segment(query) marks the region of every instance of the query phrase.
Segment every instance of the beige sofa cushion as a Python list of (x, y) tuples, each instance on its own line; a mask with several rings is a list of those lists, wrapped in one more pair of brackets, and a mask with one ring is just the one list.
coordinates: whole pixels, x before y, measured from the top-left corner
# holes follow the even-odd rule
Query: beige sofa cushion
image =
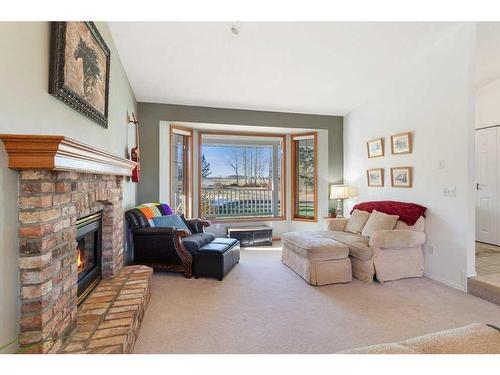
[(353, 233), (336, 231), (330, 231), (325, 233), (327, 236), (348, 246), (350, 255), (360, 260), (368, 260), (372, 258), (373, 253), (372, 249), (368, 245), (370, 239)]
[(414, 225), (411, 226), (400, 220), (397, 221), (395, 229), (404, 229), (411, 230), (419, 232), (424, 232), (425, 226), (425, 220), (423, 216), (421, 216)]
[(301, 256), (309, 258), (312, 261), (322, 261), (344, 259), (349, 256), (349, 248), (345, 244), (335, 241), (334, 239), (324, 235), (324, 231), (312, 231), (308, 232), (293, 232), (285, 233), (282, 237), (283, 245), (287, 247), (287, 249), (292, 251)]
[(348, 221), (348, 218), (327, 218), (329, 219), (325, 219), (325, 228), (326, 230), (335, 231), (344, 231)]
[(358, 210), (357, 209), (352, 212), (352, 213), (349, 219), (345, 228), (345, 231), (357, 234), (361, 233), (366, 223), (370, 216), (370, 212)]
[(389, 230), (394, 229), (399, 217), (398, 215), (389, 215), (373, 210), (367, 222), (362, 231), (362, 236), (369, 237), (373, 235), (373, 233), (379, 230)]
[(500, 332), (498, 328), (480, 323), (474, 323), (467, 326), (462, 327), (429, 334), (409, 339), (398, 343), (382, 344), (365, 347), (347, 351), (343, 353), (358, 354), (406, 354), (410, 353), (433, 354), (500, 354)]
[(426, 237), (424, 233), (406, 229), (397, 229), (393, 230), (381, 230), (374, 233), (370, 239), (369, 246), (373, 247), (386, 248), (406, 248), (417, 247), (422, 246), (425, 242)]

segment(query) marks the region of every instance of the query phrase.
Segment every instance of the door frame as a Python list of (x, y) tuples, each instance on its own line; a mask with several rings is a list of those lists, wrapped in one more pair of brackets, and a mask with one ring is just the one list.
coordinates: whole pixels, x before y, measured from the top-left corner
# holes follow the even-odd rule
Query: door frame
[[(500, 237), (499, 228), (500, 220), (498, 220), (500, 209), (498, 197), (499, 195), (499, 188), (498, 179), (500, 168), (498, 161), (499, 157), (499, 150), (500, 132), (494, 128), (488, 128), (486, 129), (477, 129), (475, 132), (475, 151), (474, 155), (475, 163), (475, 207), (475, 237), (476, 241), (482, 242), (494, 245), (498, 245)], [(481, 223), (479, 212), (479, 198), (481, 174), (480, 143), (479, 144), (480, 135), (486, 138), (487, 143), (486, 145), (488, 153), (493, 153), (494, 159), (490, 157), (487, 161), (486, 170), (488, 182), (485, 186), (489, 187), (489, 192), (493, 202), (490, 208), (493, 212), (486, 213), (493, 217), (487, 218), (492, 221), (488, 224), (491, 232), (488, 238), (481, 236), (481, 232), (479, 227)], [(493, 146), (493, 151), (489, 149)], [(484, 133), (486, 131), (489, 133)]]

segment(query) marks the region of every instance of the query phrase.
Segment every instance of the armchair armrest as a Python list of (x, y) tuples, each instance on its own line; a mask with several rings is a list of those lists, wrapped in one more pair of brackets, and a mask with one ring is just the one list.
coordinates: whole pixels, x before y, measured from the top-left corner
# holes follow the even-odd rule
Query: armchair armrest
[(134, 252), (134, 263), (149, 265), (153, 267), (171, 271), (182, 271), (187, 278), (192, 277), (192, 256), (183, 244), (183, 238), (190, 235), (189, 231), (182, 229), (178, 229), (174, 227), (146, 227), (144, 228), (137, 228), (133, 230)]
[(142, 228), (137, 228), (133, 230), (133, 234), (136, 235), (151, 235), (155, 236), (162, 235), (177, 235), (182, 238), (188, 236), (189, 234), (186, 230), (180, 229), (178, 229), (174, 227), (146, 227)]
[(188, 224), (188, 225), (193, 233), (201, 233), (205, 232), (205, 227), (207, 227), (211, 225), (210, 221), (197, 218), (193, 218), (195, 219), (185, 219)]
[(325, 229), (331, 231), (344, 231), (348, 221), (348, 218), (334, 218), (332, 219), (328, 218), (330, 219), (325, 219)]
[(387, 248), (408, 248), (422, 246), (425, 242), (426, 237), (424, 232), (419, 232), (411, 230), (401, 229), (395, 230), (381, 230), (374, 233), (370, 239), (369, 244), (370, 247)]

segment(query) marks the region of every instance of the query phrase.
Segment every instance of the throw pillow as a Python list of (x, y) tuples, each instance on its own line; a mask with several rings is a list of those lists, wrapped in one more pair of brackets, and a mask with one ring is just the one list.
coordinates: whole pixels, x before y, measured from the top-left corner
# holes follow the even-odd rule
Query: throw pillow
[[(188, 222), (185, 217), (183, 213), (179, 215), (182, 220), (187, 227), (188, 227), (190, 232), (192, 233), (196, 233), (198, 232), (197, 227), (195, 224), (193, 227), (193, 224)], [(200, 231), (203, 232), (203, 230)]]
[(180, 216), (176, 215), (169, 215), (165, 216), (153, 217), (154, 226), (157, 227), (174, 227), (178, 229), (182, 229), (187, 230), (191, 235), (191, 232), (185, 223), (181, 218)]
[(162, 203), (159, 203), (159, 210), (162, 211), (163, 215), (172, 215), (173, 213), (173, 212), (170, 206), (166, 204)]
[(393, 230), (400, 215), (389, 215), (373, 210), (367, 222), (363, 229), (361, 235), (367, 237), (371, 237), (374, 232), (381, 230)]
[(370, 216), (370, 213), (365, 211), (355, 209), (348, 220), (345, 230), (345, 231), (357, 234), (361, 233), (364, 227)]

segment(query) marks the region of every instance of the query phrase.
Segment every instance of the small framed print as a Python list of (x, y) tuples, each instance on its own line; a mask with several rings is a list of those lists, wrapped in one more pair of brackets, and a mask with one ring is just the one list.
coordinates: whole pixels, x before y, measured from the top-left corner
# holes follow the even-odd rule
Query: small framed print
[(371, 187), (383, 187), (384, 185), (384, 169), (380, 168), (376, 169), (368, 169), (367, 172), (367, 178), (368, 186)]
[(402, 133), (396, 134), (391, 136), (391, 144), (392, 154), (407, 154), (412, 152), (411, 132), (404, 132), (406, 133)]
[(383, 138), (379, 138), (367, 142), (367, 146), (368, 156), (370, 158), (380, 157), (384, 156), (384, 147)]
[(411, 188), (412, 186), (412, 167), (396, 167), (391, 169), (391, 181), (392, 187)]

